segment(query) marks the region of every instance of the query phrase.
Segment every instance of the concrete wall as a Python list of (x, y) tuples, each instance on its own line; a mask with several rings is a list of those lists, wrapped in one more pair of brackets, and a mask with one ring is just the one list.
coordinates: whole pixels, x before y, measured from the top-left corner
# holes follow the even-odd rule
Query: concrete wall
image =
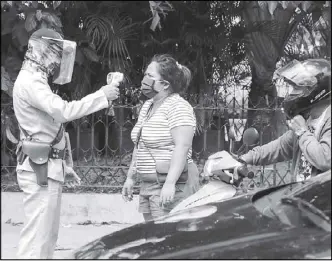
[[(61, 218), (61, 224), (75, 224), (89, 220), (92, 222), (115, 222), (133, 224), (145, 221), (144, 220), (142, 214), (138, 213), (138, 196), (134, 196), (133, 202), (124, 202), (120, 194), (93, 194), (91, 193), (87, 194), (83, 193), (77, 194), (67, 193), (63, 193), (62, 197)], [(16, 223), (24, 221), (23, 203), (23, 193), (17, 192), (1, 192), (1, 219), (3, 223), (10, 219), (11, 221)]]

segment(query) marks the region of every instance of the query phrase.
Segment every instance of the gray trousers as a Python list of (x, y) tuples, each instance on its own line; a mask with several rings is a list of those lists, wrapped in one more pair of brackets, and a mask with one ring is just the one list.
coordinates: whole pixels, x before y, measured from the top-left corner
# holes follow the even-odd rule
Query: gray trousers
[(18, 259), (52, 259), (58, 236), (60, 221), (61, 196), (62, 194), (62, 183), (48, 178), (48, 187), (42, 187), (37, 184), (36, 179), (36, 175), (34, 172), (24, 171), (18, 171), (17, 175), (18, 183), (24, 194), (23, 204), (25, 216), (25, 220), (23, 228), (20, 235), (17, 256)]

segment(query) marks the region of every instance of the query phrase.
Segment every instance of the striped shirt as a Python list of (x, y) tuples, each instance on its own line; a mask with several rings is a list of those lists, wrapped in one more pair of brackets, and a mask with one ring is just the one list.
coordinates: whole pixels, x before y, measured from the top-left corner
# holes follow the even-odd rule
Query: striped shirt
[[(165, 99), (160, 106), (150, 118), (146, 121), (146, 117), (153, 100), (151, 99), (146, 101), (143, 105), (139, 115), (138, 120), (132, 131), (131, 136), (132, 141), (136, 144), (139, 133), (141, 129), (141, 134), (136, 154), (136, 169), (138, 174), (156, 174), (155, 160), (161, 160), (170, 161), (175, 145), (171, 133), (171, 129), (180, 126), (193, 126), (195, 132), (196, 127), (196, 118), (192, 106), (178, 94), (173, 94)], [(192, 148), (190, 148), (187, 157), (188, 163), (192, 163)], [(147, 145), (149, 149), (146, 148)]]

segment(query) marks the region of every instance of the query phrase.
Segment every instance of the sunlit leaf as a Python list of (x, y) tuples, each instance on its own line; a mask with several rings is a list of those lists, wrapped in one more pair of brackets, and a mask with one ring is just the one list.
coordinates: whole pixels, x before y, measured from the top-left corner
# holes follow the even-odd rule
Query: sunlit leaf
[(282, 6), (285, 10), (287, 8), (290, 1), (281, 1)]
[(302, 9), (306, 12), (307, 12), (312, 3), (311, 1), (303, 1), (302, 4)]
[(164, 19), (166, 17), (167, 13), (174, 10), (172, 5), (167, 1), (149, 1), (149, 4), (152, 15), (152, 22), (150, 28), (151, 30), (156, 31), (154, 30), (158, 27), (157, 26), (161, 29), (160, 19), (160, 15), (163, 15)]
[(266, 7), (267, 5), (267, 1), (257, 1), (260, 8), (262, 9)]
[(158, 13), (156, 11), (155, 14), (154, 14), (150, 28), (152, 31), (155, 31), (156, 27), (158, 26), (160, 22), (160, 18)]
[(273, 15), (276, 8), (277, 8), (278, 2), (276, 1), (268, 1), (268, 3), (267, 1), (268, 9), (271, 15)]
[(60, 7), (61, 2), (62, 1), (53, 1), (53, 8), (56, 9), (59, 5)]

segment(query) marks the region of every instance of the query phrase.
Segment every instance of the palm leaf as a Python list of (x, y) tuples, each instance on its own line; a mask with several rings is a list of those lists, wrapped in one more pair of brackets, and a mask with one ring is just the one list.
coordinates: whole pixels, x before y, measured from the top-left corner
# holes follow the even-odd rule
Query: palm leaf
[(109, 58), (108, 59), (109, 68), (111, 65), (111, 61), (117, 60), (116, 66), (118, 70), (125, 70), (130, 63), (130, 55), (125, 42), (131, 40), (136, 33), (135, 28), (137, 24), (132, 23), (131, 19), (127, 16), (120, 16), (116, 11), (107, 17), (100, 14), (92, 14), (87, 17), (85, 21), (85, 28), (87, 35), (95, 46), (98, 52), (101, 52), (101, 56)]

